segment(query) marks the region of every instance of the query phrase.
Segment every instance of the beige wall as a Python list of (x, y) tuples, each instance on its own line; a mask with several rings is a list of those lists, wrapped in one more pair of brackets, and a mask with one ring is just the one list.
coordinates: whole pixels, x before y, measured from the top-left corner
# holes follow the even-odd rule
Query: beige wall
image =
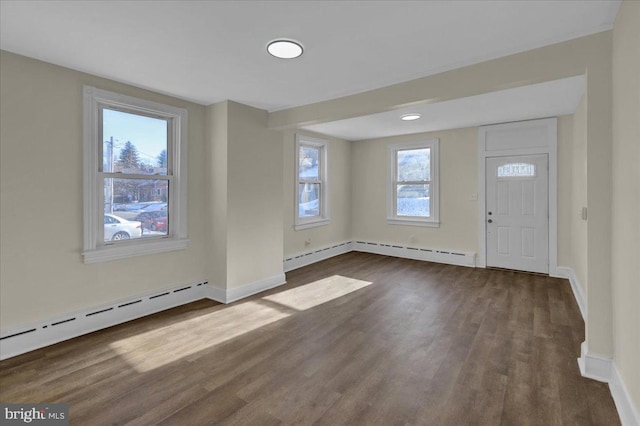
[(587, 207), (586, 192), (586, 103), (584, 97), (573, 116), (565, 116), (559, 117), (558, 126), (558, 267), (569, 267), (575, 274), (586, 298), (587, 292), (587, 230), (586, 221), (582, 220), (582, 207)]
[[(477, 160), (477, 127), (353, 142), (352, 155), (352, 172), (353, 192), (352, 216), (353, 238), (359, 240), (410, 245), (426, 248), (479, 252), (478, 205), (471, 197), (477, 194), (478, 181)], [(434, 138), (440, 139), (440, 212), (441, 226), (437, 228), (391, 225), (386, 224), (388, 144), (425, 140)], [(573, 261), (571, 232), (573, 218), (580, 219), (579, 210), (574, 211), (572, 200), (573, 183), (572, 179), (574, 139), (574, 116), (561, 116), (558, 120), (558, 139), (559, 189), (558, 212), (559, 266), (571, 266)], [(584, 186), (584, 180), (579, 185)]]
[(599, 48), (593, 52), (593, 56), (586, 66), (587, 83), (586, 96), (586, 132), (587, 136), (586, 151), (587, 172), (586, 177), (588, 218), (587, 223), (587, 266), (588, 286), (586, 332), (586, 340), (590, 355), (609, 357), (613, 356), (613, 327), (612, 318), (613, 312), (611, 278), (611, 204), (612, 200), (611, 145), (612, 134), (611, 111), (611, 31), (604, 33)]
[[(267, 112), (232, 102), (205, 107), (2, 51), (1, 61), (1, 198), (0, 323), (4, 330), (164, 288), (208, 280), (212, 286), (229, 289), (281, 275), (283, 254), (282, 132), (267, 129)], [(82, 85), (87, 85), (189, 109), (188, 146), (188, 235), (191, 241), (188, 249), (115, 261), (85, 265), (82, 258)]]
[(573, 126), (573, 143), (571, 153), (567, 163), (571, 162), (571, 200), (569, 213), (570, 221), (570, 233), (567, 238), (571, 245), (570, 250), (571, 256), (568, 265), (573, 269), (585, 295), (588, 299), (587, 246), (587, 222), (582, 219), (582, 208), (587, 206), (587, 189), (586, 185), (587, 173), (587, 167), (586, 150), (587, 146), (586, 121), (586, 100), (583, 98), (574, 115)]
[[(6, 52), (0, 52), (0, 234), (0, 322), (3, 330), (159, 289), (206, 279), (204, 268), (205, 239), (201, 231), (205, 225), (203, 197), (193, 196), (203, 192), (205, 187), (204, 140), (204, 107), (158, 94)], [(82, 138), (82, 90), (83, 84), (188, 109), (189, 116), (188, 139), (188, 230), (190, 241), (189, 249), (102, 263), (85, 265), (81, 255), (83, 241), (82, 166), (83, 143)]]
[(614, 315), (614, 359), (637, 409), (640, 410), (640, 261), (640, 80), (640, 2), (632, 1), (623, 1), (617, 17), (613, 37), (613, 214), (612, 275)]
[[(295, 200), (295, 137), (296, 131), (288, 130), (284, 132), (283, 154), (284, 176), (283, 182), (284, 200), (283, 208), (284, 244), (284, 254), (285, 258), (337, 243), (351, 240), (351, 210), (352, 206), (351, 195), (352, 188), (351, 181), (351, 142), (306, 131), (297, 131), (297, 133), (328, 140), (329, 215), (332, 221), (327, 225), (295, 231), (294, 226)], [(310, 239), (309, 245), (305, 242)]]
[(557, 263), (560, 266), (568, 266), (571, 262), (571, 256), (570, 225), (572, 208), (570, 203), (572, 188), (572, 178), (573, 160), (572, 162), (574, 116), (558, 116), (557, 128), (558, 132), (557, 151), (558, 175), (558, 256)]
[(283, 273), (282, 184), (282, 132), (267, 129), (267, 112), (231, 101), (225, 101), (206, 107), (207, 126), (207, 144), (206, 155), (209, 162), (206, 197), (210, 214), (207, 236), (209, 250), (207, 254), (207, 271), (210, 285), (222, 289), (239, 287), (279, 275)]
[[(477, 128), (461, 129), (354, 142), (352, 150), (352, 220), (353, 236), (356, 240), (417, 246), (421, 248), (446, 249), (478, 252), (478, 210), (477, 202), (470, 199), (472, 194), (477, 194)], [(389, 144), (424, 140), (439, 138), (440, 168), (440, 228), (397, 225), (387, 225), (386, 220), (388, 152), (387, 148)]]
[(205, 225), (205, 231), (207, 247), (206, 258), (206, 269), (209, 285), (220, 288), (226, 288), (227, 270), (227, 228), (228, 190), (227, 186), (228, 152), (227, 138), (228, 134), (228, 102), (222, 102), (206, 107), (205, 157), (208, 167), (206, 167), (206, 184), (203, 196), (206, 203), (207, 219)]
[(234, 288), (283, 273), (283, 206), (282, 175), (283, 171), (282, 132), (267, 129), (267, 112), (241, 104), (228, 101), (228, 146), (227, 169), (228, 176), (227, 245), (227, 288)]

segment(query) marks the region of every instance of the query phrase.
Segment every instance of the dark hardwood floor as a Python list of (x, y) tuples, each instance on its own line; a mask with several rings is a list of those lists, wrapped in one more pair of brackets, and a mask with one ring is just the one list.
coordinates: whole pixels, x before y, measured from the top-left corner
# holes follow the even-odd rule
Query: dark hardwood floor
[(189, 425), (211, 424), (258, 425), (282, 424), (447, 425), (612, 425), (620, 424), (607, 385), (580, 377), (576, 360), (584, 334), (584, 325), (567, 281), (522, 273), (468, 268), (351, 252), (286, 274), (289, 284), (227, 306), (208, 301), (197, 302), (0, 362), (0, 398), (1, 402), (70, 403), (71, 424), (86, 425), (121, 424), (143, 425), (156, 424)]

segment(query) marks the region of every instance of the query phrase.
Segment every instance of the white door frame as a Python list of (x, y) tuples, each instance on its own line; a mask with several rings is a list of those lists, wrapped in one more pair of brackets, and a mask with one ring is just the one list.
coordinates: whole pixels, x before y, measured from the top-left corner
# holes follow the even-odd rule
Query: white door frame
[(549, 188), (548, 192), (549, 200), (549, 276), (557, 276), (557, 253), (558, 249), (557, 234), (558, 211), (557, 200), (557, 118), (550, 118), (484, 126), (480, 127), (478, 131), (478, 200), (479, 234), (479, 253), (475, 266), (486, 268), (486, 158), (494, 157), (540, 154), (548, 154), (549, 168)]

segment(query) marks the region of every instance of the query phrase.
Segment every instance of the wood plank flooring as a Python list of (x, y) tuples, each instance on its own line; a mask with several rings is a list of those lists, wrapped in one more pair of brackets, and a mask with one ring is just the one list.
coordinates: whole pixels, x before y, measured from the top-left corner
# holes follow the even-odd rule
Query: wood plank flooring
[(353, 252), (287, 273), (287, 285), (226, 306), (208, 300), (193, 303), (0, 362), (0, 402), (70, 403), (71, 425), (129, 424), (134, 425), (289, 425), (616, 425), (620, 423), (607, 385), (580, 377), (576, 361), (585, 329), (567, 281), (515, 272), (474, 269)]

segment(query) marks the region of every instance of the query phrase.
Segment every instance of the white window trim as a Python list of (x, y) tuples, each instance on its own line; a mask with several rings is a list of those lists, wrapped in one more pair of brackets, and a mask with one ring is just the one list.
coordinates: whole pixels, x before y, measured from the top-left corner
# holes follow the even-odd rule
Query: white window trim
[[(296, 133), (295, 154), (294, 198), (294, 230), (299, 230), (326, 225), (330, 223), (329, 208), (329, 189), (328, 170), (327, 166), (328, 160), (328, 141), (323, 139), (316, 138)], [(300, 146), (308, 146), (316, 148), (320, 148), (320, 165), (319, 170), (321, 186), (320, 203), (320, 217), (300, 218), (299, 215), (298, 196), (299, 180), (299, 156)]]
[[(388, 157), (389, 161), (387, 183), (387, 224), (429, 227), (440, 227), (439, 214), (439, 139), (426, 140), (406, 143), (394, 144), (388, 146)], [(396, 202), (397, 152), (401, 150), (414, 149), (427, 148), (428, 147), (431, 151), (430, 156), (431, 183), (430, 188), (430, 210), (431, 216), (427, 218), (417, 217), (396, 216)]]
[[(84, 263), (94, 263), (183, 249), (188, 246), (187, 231), (187, 118), (187, 110), (98, 89), (93, 87), (85, 86), (83, 92), (84, 125), (83, 130), (84, 147), (83, 158), (83, 192), (84, 232), (83, 249)], [(103, 183), (99, 177), (100, 152), (99, 115), (101, 106), (117, 108), (145, 114), (151, 114), (173, 120), (173, 143), (167, 158), (172, 158), (173, 174), (171, 188), (171, 197), (168, 207), (171, 220), (169, 233), (167, 237), (148, 239), (137, 239), (106, 246), (100, 239), (103, 213), (101, 206), (102, 188)]]

